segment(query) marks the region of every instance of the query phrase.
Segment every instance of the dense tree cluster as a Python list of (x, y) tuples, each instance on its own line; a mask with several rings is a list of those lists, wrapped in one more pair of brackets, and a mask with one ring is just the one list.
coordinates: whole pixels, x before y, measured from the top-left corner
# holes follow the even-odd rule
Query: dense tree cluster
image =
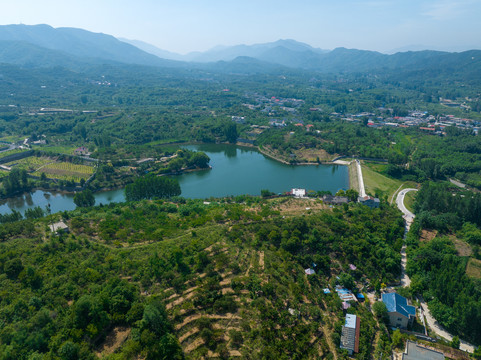
[(416, 196), (415, 211), (419, 218), (421, 226), (425, 228), (431, 228), (446, 231), (449, 229), (458, 230), (466, 222), (471, 222), (481, 227), (481, 218), (479, 215), (481, 212), (481, 194), (468, 191), (459, 191), (459, 188), (447, 183), (441, 183), (425, 182)]
[(478, 343), (481, 336), (481, 293), (479, 286), (479, 281), (468, 277), (466, 273), (466, 267), (467, 259), (458, 256), (450, 238), (436, 238), (425, 244), (421, 244), (417, 247), (412, 248), (409, 253), (407, 269), (412, 281), (411, 286), (412, 290), (421, 293), (428, 301), (429, 309), (438, 322), (449, 330), (465, 339)]
[(419, 237), (422, 229), (436, 230), (443, 234), (449, 235), (454, 232), (464, 240), (470, 243), (474, 251), (474, 256), (479, 256), (479, 246), (481, 242), (480, 218), (481, 200), (480, 194), (467, 191), (461, 191), (450, 184), (426, 182), (416, 196), (415, 208), (417, 216), (408, 236), (408, 263), (407, 270), (411, 278), (411, 289), (423, 295), (428, 302), (430, 311), (439, 322), (453, 333), (477, 344), (481, 336), (481, 301), (480, 280), (467, 275), (466, 270), (469, 257), (462, 257), (458, 255), (450, 237), (440, 235), (427, 242), (420, 242)]
[(137, 179), (132, 184), (127, 185), (125, 189), (126, 201), (134, 201), (143, 199), (162, 198), (169, 198), (175, 196), (179, 196), (181, 193), (180, 185), (177, 179), (164, 176), (148, 175)]
[(13, 168), (5, 178), (3, 178), (2, 185), (3, 185), (2, 192), (2, 196), (10, 196), (24, 191), (29, 189), (29, 184), (27, 171), (24, 169)]
[(95, 203), (95, 198), (91, 190), (87, 189), (82, 191), (75, 194), (73, 200), (75, 204), (79, 207), (89, 207), (94, 205)]

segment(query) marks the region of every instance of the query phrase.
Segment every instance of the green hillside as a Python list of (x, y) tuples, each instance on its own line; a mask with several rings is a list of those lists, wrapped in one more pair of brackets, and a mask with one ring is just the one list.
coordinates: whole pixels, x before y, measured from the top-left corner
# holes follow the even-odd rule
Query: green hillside
[[(357, 205), (345, 208), (305, 211), (305, 200), (269, 201), (247, 198), (250, 205), (224, 202), (205, 204), (201, 201), (180, 199), (176, 202), (144, 201), (78, 210), (32, 221), (6, 224), (2, 227), (9, 230), (0, 244), (0, 352), (2, 359), (95, 359), (96, 355), (111, 359), (200, 358), (207, 354), (224, 358), (332, 358), (332, 354), (343, 356), (339, 349), (340, 327), (344, 320), (338, 295), (324, 295), (322, 289), (339, 283), (362, 290), (394, 280), (399, 271), (399, 250), (403, 231), (401, 219), (397, 211), (390, 207), (373, 210)], [(378, 325), (364, 303), (356, 303), (349, 311), (362, 317), (360, 358), (367, 358), (376, 351), (371, 344)], [(70, 228), (70, 234), (54, 235), (47, 227), (62, 216)], [(308, 277), (303, 271), (314, 264), (317, 274)], [(349, 263), (357, 265), (357, 271), (349, 270)]]

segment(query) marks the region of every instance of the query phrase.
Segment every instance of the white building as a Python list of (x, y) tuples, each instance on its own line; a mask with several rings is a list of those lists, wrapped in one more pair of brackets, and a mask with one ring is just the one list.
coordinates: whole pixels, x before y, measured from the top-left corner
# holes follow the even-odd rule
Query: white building
[(291, 194), (295, 197), (298, 198), (302, 198), (306, 196), (306, 190), (304, 189), (298, 189), (294, 188), (291, 190)]

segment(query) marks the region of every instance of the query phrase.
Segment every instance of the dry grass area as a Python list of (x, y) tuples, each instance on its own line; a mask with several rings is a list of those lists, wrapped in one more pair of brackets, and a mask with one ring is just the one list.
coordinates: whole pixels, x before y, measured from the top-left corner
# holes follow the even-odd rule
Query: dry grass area
[(427, 230), (423, 229), (420, 236), (420, 241), (424, 242), (428, 242), (435, 238), (437, 236), (438, 232), (437, 230)]
[(99, 358), (101, 358), (114, 353), (118, 349), (121, 347), (130, 334), (132, 328), (120, 327), (115, 327), (112, 331), (106, 338), (103, 344), (99, 348), (96, 354)]
[(473, 259), (475, 258), (470, 258), (468, 262), (466, 270), (466, 274), (472, 278), (481, 279), (481, 260)]
[(333, 159), (333, 155), (331, 155), (324, 150), (323, 149), (307, 148), (309, 149), (304, 148), (303, 149), (295, 150), (294, 152), (299, 160), (302, 161), (313, 162), (317, 162), (317, 159), (322, 162), (330, 161)]
[(458, 239), (454, 237), (451, 238), (455, 246), (457, 252), (459, 256), (472, 256), (473, 253), (470, 245), (464, 241)]
[[(300, 149), (295, 149), (291, 151), (295, 156), (295, 161), (302, 163), (310, 163), (315, 164), (319, 161), (320, 162), (329, 162), (338, 155), (332, 155), (328, 153), (324, 149), (307, 148), (309, 149), (304, 148)], [(273, 149), (269, 146), (263, 146), (261, 152), (265, 155), (273, 158), (284, 163), (288, 163), (292, 160), (289, 154), (283, 153), (282, 155), (277, 149)], [(290, 135), (286, 135), (286, 139), (287, 141)]]
[(274, 200), (272, 204), (274, 209), (280, 211), (282, 215), (291, 215), (289, 216), (306, 214), (310, 211), (321, 210), (327, 209), (329, 207), (321, 202), (321, 201), (313, 199), (303, 199), (289, 198), (285, 198), (280, 200)]

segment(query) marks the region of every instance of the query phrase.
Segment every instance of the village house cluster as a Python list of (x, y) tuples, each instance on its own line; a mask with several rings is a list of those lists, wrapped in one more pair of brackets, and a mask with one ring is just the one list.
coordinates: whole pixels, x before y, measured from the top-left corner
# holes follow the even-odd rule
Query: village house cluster
[[(425, 132), (437, 135), (447, 135), (444, 131), (446, 127), (451, 126), (471, 130), (477, 135), (481, 125), (478, 121), (469, 119), (456, 117), (453, 115), (437, 115), (439, 116), (430, 115), (424, 111), (412, 111), (406, 116), (376, 116), (374, 113), (364, 112), (356, 114), (348, 114), (344, 116), (337, 113), (331, 113), (331, 116), (335, 116), (340, 118), (343, 120), (353, 122), (360, 122), (367, 118), (367, 126), (375, 128), (390, 127), (398, 127), (403, 128), (416, 127)], [(378, 110), (390, 112), (391, 109), (381, 108)]]

